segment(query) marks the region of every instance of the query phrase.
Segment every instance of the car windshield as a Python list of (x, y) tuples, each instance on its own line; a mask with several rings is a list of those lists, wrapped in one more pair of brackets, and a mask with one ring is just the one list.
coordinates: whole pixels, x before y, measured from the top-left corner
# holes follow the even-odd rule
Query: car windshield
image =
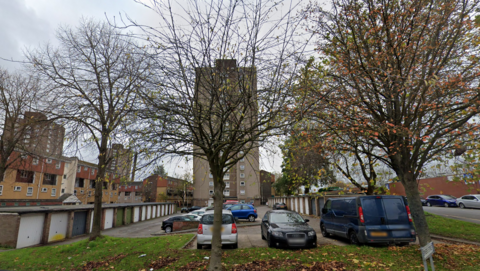
[(305, 222), (303, 218), (299, 215), (296, 213), (272, 213), (270, 216), (270, 223), (303, 223)]
[(440, 197), (443, 197), (441, 198), (448, 199), (456, 199), (456, 197), (451, 196), (447, 195), (444, 195)]
[[(213, 225), (214, 217), (214, 215), (213, 214), (203, 215), (200, 221), (200, 224), (209, 225)], [(223, 214), (222, 217), (222, 224), (232, 224), (234, 223), (234, 219), (232, 215), (228, 214)]]

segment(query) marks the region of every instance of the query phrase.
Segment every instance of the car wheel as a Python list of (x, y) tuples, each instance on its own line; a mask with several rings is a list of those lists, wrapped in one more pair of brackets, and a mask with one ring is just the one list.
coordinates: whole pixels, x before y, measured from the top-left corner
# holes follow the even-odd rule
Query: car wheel
[(459, 206), (460, 208), (464, 209), (465, 207), (466, 206), (462, 203), (460, 203)]
[(448, 208), (449, 206), (449, 204), (448, 203), (444, 203), (444, 207)]
[(270, 237), (269, 235), (267, 240), (268, 246), (269, 248), (273, 248), (274, 246), (273, 242), (272, 244), (271, 235)]
[(430, 202), (426, 202), (428, 203), (426, 204), (429, 208), (430, 207), (432, 206)]
[(167, 233), (171, 233), (172, 232), (172, 228), (169, 226), (165, 228), (165, 232)]
[(253, 215), (249, 215), (251, 216), (248, 216), (248, 220), (251, 222), (254, 222), (255, 221), (255, 217)]
[(330, 235), (326, 230), (326, 228), (324, 224), (321, 224), (321, 232), (323, 237), (329, 237)]
[(262, 240), (266, 240), (266, 239), (263, 233), (263, 230), (261, 230), (261, 236)]
[(356, 231), (351, 230), (349, 233), (349, 239), (351, 244), (354, 245), (360, 245), (357, 235), (355, 232)]
[(197, 244), (197, 249), (199, 250), (203, 248), (203, 245), (199, 244)]

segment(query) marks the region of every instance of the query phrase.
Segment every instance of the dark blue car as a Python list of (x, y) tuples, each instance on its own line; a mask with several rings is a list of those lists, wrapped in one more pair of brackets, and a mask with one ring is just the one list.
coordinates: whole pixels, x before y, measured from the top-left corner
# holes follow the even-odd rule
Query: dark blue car
[(242, 219), (247, 219), (251, 222), (254, 222), (258, 215), (257, 216), (257, 211), (252, 205), (246, 204), (237, 204), (228, 208), (227, 210), (230, 210), (235, 218)]
[(323, 236), (327, 237), (331, 235), (335, 235), (348, 238), (352, 244), (369, 243), (390, 243), (400, 245), (407, 245), (411, 242), (415, 242), (416, 238), (416, 234), (407, 200), (401, 196), (362, 196), (358, 197), (338, 198), (331, 198), (326, 202), (322, 211), (322, 215), (320, 223), (320, 228)]
[(457, 198), (449, 195), (431, 195), (426, 198), (426, 205), (430, 207), (431, 206), (436, 206), (453, 207), (457, 207), (456, 199)]

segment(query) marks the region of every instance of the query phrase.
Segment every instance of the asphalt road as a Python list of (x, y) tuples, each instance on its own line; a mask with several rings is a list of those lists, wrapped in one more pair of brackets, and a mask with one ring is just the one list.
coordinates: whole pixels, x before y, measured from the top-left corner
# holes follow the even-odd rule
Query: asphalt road
[(424, 206), (423, 208), (425, 212), (427, 212), (445, 217), (464, 221), (480, 224), (480, 209), (466, 209), (456, 208), (448, 207), (450, 208), (442, 207), (430, 207)]

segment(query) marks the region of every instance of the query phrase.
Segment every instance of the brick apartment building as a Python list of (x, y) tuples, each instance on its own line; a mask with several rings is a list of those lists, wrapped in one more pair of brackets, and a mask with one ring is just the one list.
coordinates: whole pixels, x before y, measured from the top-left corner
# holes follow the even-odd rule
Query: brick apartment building
[(124, 183), (122, 182), (119, 188), (119, 194), (117, 202), (120, 203), (138, 203), (143, 202), (143, 183), (141, 182), (130, 182)]
[(183, 180), (171, 177), (162, 177), (156, 174), (150, 176), (143, 181), (143, 198), (144, 202), (170, 202), (175, 203), (179, 206), (183, 206), (184, 202), (188, 206), (192, 205), (193, 197), (193, 186), (189, 183)]
[[(94, 190), (97, 171), (97, 165), (80, 160), (76, 157), (63, 157), (63, 141), (65, 128), (47, 119), (44, 114), (26, 111), (24, 119), (20, 119), (18, 124), (13, 125), (19, 129), (21, 124), (26, 126), (20, 136), (21, 151), (15, 151), (10, 157), (14, 162), (7, 170), (3, 180), (0, 184), (0, 206), (60, 205), (67, 198), (72, 202), (87, 204), (94, 202)], [(104, 188), (102, 202), (109, 203), (116, 203), (118, 198), (118, 185), (125, 176), (121, 174), (130, 174), (131, 156), (128, 150), (123, 149), (122, 145), (114, 144), (107, 154), (113, 157), (112, 162), (107, 170), (108, 182), (103, 183)], [(13, 135), (6, 128), (4, 137)], [(6, 126), (11, 125), (7, 119)]]
[[(255, 201), (255, 205), (260, 203), (260, 181), (259, 158), (259, 147), (254, 147), (250, 152), (225, 174), (224, 179), (226, 186), (223, 192), (224, 200), (237, 200), (241, 202), (246, 202)], [(257, 81), (255, 67), (237, 67), (236, 60), (232, 59), (223, 59), (216, 61), (214, 68), (202, 67), (196, 69), (197, 85), (197, 91), (200, 93), (199, 104), (209, 101), (209, 93), (212, 93), (206, 89), (211, 87), (212, 83), (208, 77), (212, 75), (222, 74), (223, 78), (216, 78), (217, 81), (227, 81), (235, 87), (230, 88), (231, 95), (235, 95), (236, 89), (239, 85), (238, 80), (242, 80), (243, 88), (252, 91), (252, 97), (256, 97)], [(194, 200), (193, 204), (199, 206), (207, 206), (213, 203), (212, 196), (214, 192), (214, 184), (212, 175), (207, 161), (198, 157), (194, 156), (193, 160), (194, 182)], [(258, 108), (252, 108), (245, 119), (243, 127), (248, 128), (249, 119), (257, 119)], [(239, 155), (244, 156), (243, 151)], [(251, 103), (256, 105), (256, 101)]]

